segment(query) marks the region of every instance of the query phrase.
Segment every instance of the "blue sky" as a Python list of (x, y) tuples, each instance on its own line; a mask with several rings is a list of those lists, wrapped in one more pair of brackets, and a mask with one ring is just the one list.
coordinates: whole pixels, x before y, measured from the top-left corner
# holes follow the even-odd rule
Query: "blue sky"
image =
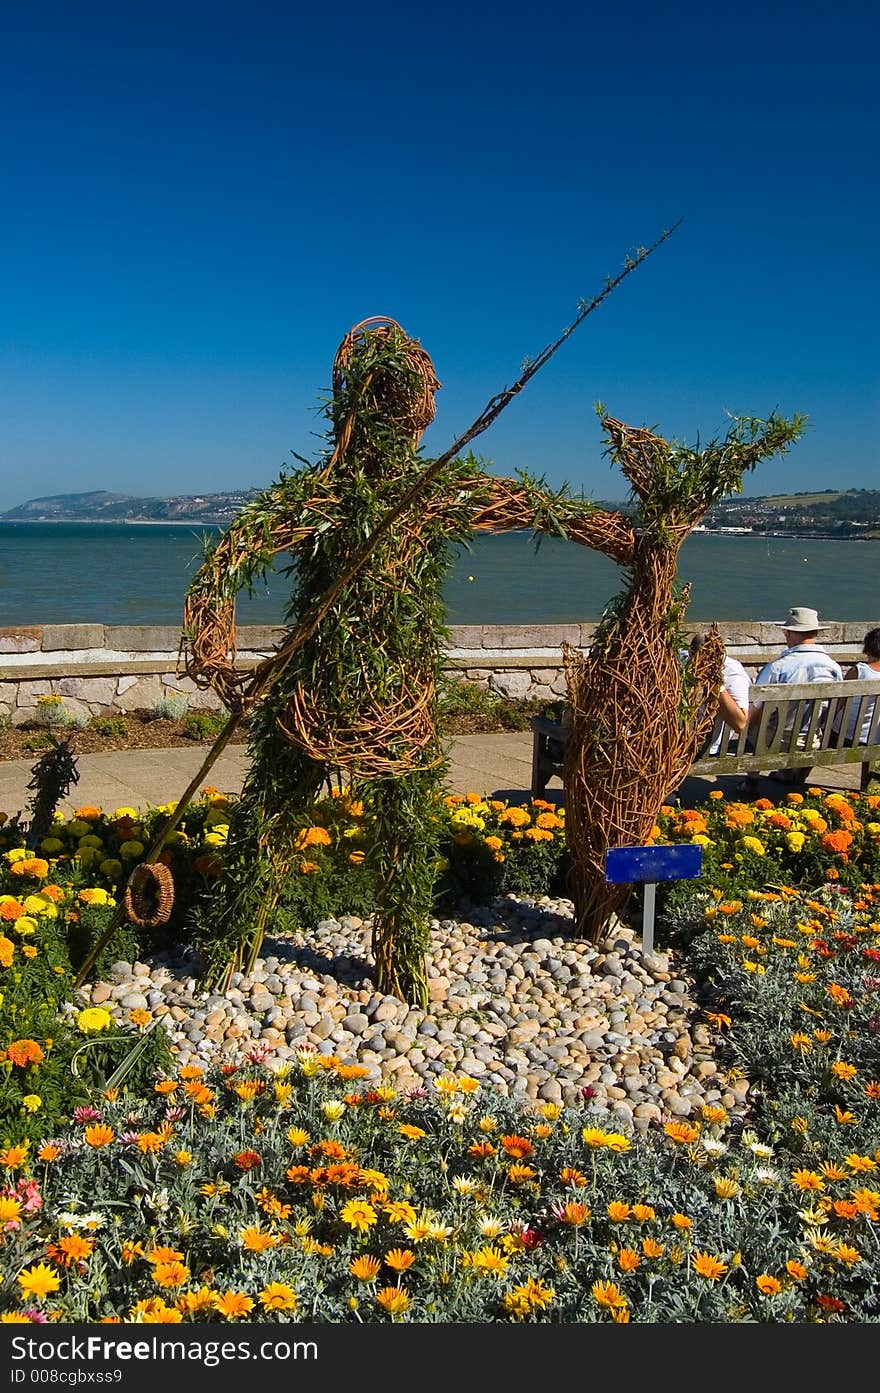
[(691, 441), (724, 433), (727, 413), (805, 412), (811, 424), (801, 444), (747, 478), (746, 493), (877, 485), (878, 369), (877, 5), (870, 3), (676, 3), (417, 6), (389, 3), (318, 8), (295, 3), (32, 4), (6, 11), (0, 66), (0, 304), (0, 510), (39, 495), (99, 488), (151, 495), (269, 485), (294, 450), (311, 457), (321, 448), (319, 403), (339, 340), (351, 324), (376, 313), (396, 317), (432, 354), (443, 388), (424, 449), (439, 454), (564, 326), (632, 249), (681, 218), (681, 228), (582, 326), (475, 447), (499, 474), (524, 466), (599, 498), (622, 498), (626, 487), (605, 458), (592, 403), (602, 399), (616, 416)]

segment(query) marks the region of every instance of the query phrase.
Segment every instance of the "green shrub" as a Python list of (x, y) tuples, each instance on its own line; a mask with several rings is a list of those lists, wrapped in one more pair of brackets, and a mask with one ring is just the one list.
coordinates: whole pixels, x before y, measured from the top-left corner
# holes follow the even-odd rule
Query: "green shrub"
[(182, 718), (181, 725), (182, 734), (195, 741), (214, 740), (220, 732), (228, 719), (220, 713), (207, 711), (190, 711)]
[(52, 745), (52, 737), (47, 733), (36, 732), (27, 736), (22, 745), (23, 749), (35, 753), (49, 749)]
[(93, 718), (91, 725), (92, 729), (99, 735), (110, 738), (124, 738), (127, 733), (127, 721), (123, 715), (106, 715)]

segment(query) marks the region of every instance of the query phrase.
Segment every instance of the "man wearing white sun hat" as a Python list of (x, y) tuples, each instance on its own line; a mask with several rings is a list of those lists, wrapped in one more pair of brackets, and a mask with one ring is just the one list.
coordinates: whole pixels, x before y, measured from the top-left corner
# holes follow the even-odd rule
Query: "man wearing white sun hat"
[(755, 685), (815, 681), (835, 681), (844, 680), (841, 667), (816, 640), (819, 632), (829, 626), (820, 624), (817, 611), (807, 607), (793, 607), (785, 620), (779, 621), (787, 646), (780, 656), (763, 667), (755, 678)]
[[(820, 624), (817, 610), (808, 607), (797, 606), (791, 608), (786, 619), (777, 622), (784, 635), (786, 647), (779, 657), (764, 665), (754, 680), (755, 687), (771, 684), (842, 681), (843, 673), (840, 666), (817, 641), (818, 633), (829, 626)], [(806, 783), (810, 772), (808, 768), (779, 771), (776, 777), (791, 783)], [(806, 708), (802, 719), (801, 738), (805, 739), (812, 715), (811, 702)], [(749, 724), (753, 725), (760, 719), (760, 704), (755, 704), (749, 712)], [(821, 723), (827, 711), (827, 703), (822, 703), (816, 730), (821, 731)]]

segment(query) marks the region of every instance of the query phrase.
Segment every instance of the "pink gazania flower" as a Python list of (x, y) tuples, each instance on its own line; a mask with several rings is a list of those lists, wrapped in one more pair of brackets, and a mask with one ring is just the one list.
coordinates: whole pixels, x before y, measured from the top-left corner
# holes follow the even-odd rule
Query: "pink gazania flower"
[(96, 1109), (89, 1105), (75, 1107), (72, 1115), (73, 1121), (80, 1124), (100, 1121), (102, 1115)]

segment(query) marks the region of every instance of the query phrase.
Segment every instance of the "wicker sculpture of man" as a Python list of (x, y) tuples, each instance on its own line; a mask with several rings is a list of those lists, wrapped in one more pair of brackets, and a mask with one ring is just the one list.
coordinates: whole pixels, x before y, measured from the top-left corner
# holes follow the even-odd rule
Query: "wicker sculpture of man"
[(243, 511), (208, 554), (187, 595), (184, 625), (185, 672), (200, 686), (210, 686), (234, 713), (248, 701), (247, 676), (235, 668), (234, 598), (284, 551), (296, 554), (296, 585), (286, 616), (290, 633), (356, 557), (366, 538), (384, 526), (382, 538), (290, 660), (281, 659), (250, 715), (249, 770), (231, 821), (221, 877), (201, 917), (201, 938), (210, 980), (219, 981), (254, 962), (286, 876), (299, 866), (310, 807), (322, 786), (345, 771), (351, 797), (367, 801), (373, 833), (366, 859), (378, 889), (372, 936), (378, 990), (423, 1005), (427, 1000), (426, 953), (436, 854), (429, 820), (446, 771), (435, 719), (445, 632), (440, 590), (456, 543), (476, 531), (535, 529), (599, 548), (623, 564), (629, 559), (631, 528), (623, 516), (546, 488), (523, 474), (514, 480), (488, 476), (471, 454), (449, 459), (408, 507), (402, 507), (422, 469), (418, 453), (420, 437), (433, 418), (437, 380), (429, 356), (394, 320), (366, 320), (347, 334), (336, 355), (329, 413), (333, 449), (324, 461), (287, 475)]

